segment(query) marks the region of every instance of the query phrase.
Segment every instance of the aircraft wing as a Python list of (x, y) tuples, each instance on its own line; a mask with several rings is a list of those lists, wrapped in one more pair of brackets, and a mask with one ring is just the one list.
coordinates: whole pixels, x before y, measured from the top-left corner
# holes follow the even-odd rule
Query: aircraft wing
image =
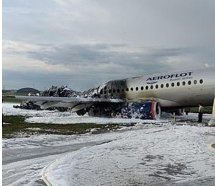
[(45, 101), (62, 102), (72, 102), (77, 103), (81, 102), (86, 103), (99, 102), (97, 103), (101, 102), (100, 103), (104, 102), (104, 103), (108, 102), (117, 103), (121, 103), (125, 101), (121, 99), (119, 99), (97, 98), (88, 98), (72, 97), (53, 97), (37, 96), (14, 96), (18, 99), (22, 100), (37, 101)]
[(75, 112), (84, 108), (90, 107), (91, 106), (95, 104), (104, 103), (122, 103), (125, 101), (121, 99), (119, 99), (93, 98), (89, 98), (71, 97), (54, 97), (36, 96), (15, 96), (17, 99), (22, 100), (31, 101), (38, 105), (43, 109), (46, 109), (50, 107), (67, 107), (71, 108), (71, 112)]

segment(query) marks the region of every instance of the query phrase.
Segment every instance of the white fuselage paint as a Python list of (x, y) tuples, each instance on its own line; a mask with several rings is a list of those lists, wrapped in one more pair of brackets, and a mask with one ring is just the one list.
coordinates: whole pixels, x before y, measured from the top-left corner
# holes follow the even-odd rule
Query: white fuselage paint
[[(69, 107), (76, 111), (80, 110), (84, 108), (88, 108), (96, 104), (102, 107), (113, 105), (116, 106), (118, 102), (120, 104), (128, 102), (135, 102), (154, 101), (158, 103), (163, 108), (187, 107), (200, 106), (198, 105), (207, 106), (212, 106), (215, 95), (215, 68), (213, 67), (199, 70), (186, 70), (179, 72), (170, 72), (166, 73), (143, 75), (145, 76), (131, 78), (120, 80), (115, 80), (107, 82), (100, 86), (96, 90), (96, 96), (87, 98), (79, 97), (55, 97), (21, 96), (16, 96), (18, 99), (35, 101), (35, 103), (47, 107), (51, 105), (63, 107)], [(41, 104), (41, 100), (43, 102), (49, 102), (46, 104)], [(167, 88), (167, 84), (169, 85)], [(172, 82), (174, 85), (173, 87)]]
[[(196, 106), (200, 105), (207, 106), (213, 105), (213, 102), (215, 94), (215, 68), (209, 68), (202, 70), (194, 70), (170, 73), (155, 74), (140, 76), (142, 77), (132, 78), (126, 79), (126, 83), (129, 90), (125, 92), (125, 96), (128, 102), (146, 100), (153, 100), (159, 102), (161, 107), (177, 107)], [(177, 83), (181, 83), (178, 87)], [(165, 86), (169, 83), (169, 87)], [(189, 81), (192, 84), (188, 84)], [(151, 90), (151, 85), (153, 87)], [(185, 82), (185, 85), (182, 83)], [(171, 84), (174, 83), (174, 86)], [(163, 85), (163, 88), (160, 87)], [(143, 90), (140, 88), (143, 87)], [(133, 88), (133, 91), (130, 89)], [(155, 87), (158, 86), (158, 88)]]

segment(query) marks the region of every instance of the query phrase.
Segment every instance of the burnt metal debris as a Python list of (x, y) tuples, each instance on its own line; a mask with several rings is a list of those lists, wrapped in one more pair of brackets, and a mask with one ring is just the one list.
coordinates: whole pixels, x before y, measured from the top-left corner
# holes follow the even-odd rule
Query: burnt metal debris
[(76, 97), (81, 95), (81, 92), (78, 92), (71, 89), (66, 86), (56, 87), (58, 86), (53, 86), (47, 90), (43, 91), (41, 96), (46, 96), (61, 97)]
[(40, 106), (39, 106), (35, 104), (33, 103), (35, 102), (29, 101), (25, 101), (27, 102), (23, 102), (19, 105), (15, 105), (12, 107), (17, 108), (32, 110), (41, 110)]
[[(153, 119), (153, 116), (151, 111), (153, 106), (152, 102), (146, 102), (144, 103), (131, 103), (127, 104), (123, 103), (96, 103), (87, 109), (81, 109), (77, 111), (78, 116), (79, 115), (84, 115), (87, 111), (90, 116), (105, 116), (109, 117), (120, 116), (123, 118), (128, 118), (149, 119)], [(98, 98), (103, 97), (100, 93), (102, 89), (102, 91), (106, 91), (107, 87), (112, 88), (117, 90), (117, 86), (111, 82), (108, 82), (108, 83), (96, 88), (93, 88), (86, 91), (81, 92), (75, 91), (71, 89), (66, 86), (59, 86), (61, 87), (54, 86), (42, 92), (41, 96), (52, 97), (68, 97), (91, 98)], [(19, 105), (14, 106), (14, 108), (17, 108), (33, 110), (42, 110), (40, 105), (44, 105), (48, 102), (46, 101), (37, 103), (37, 101), (27, 101), (23, 102)], [(53, 105), (54, 106), (48, 107), (47, 106), (46, 110), (57, 110), (62, 112), (69, 111), (70, 108), (66, 107), (57, 107)], [(124, 87), (124, 83), (123, 81), (119, 83), (121, 83), (122, 87)], [(109, 98), (112, 98), (112, 95), (110, 93)]]
[[(98, 96), (97, 92), (98, 88), (93, 88), (86, 91), (81, 92), (77, 91), (75, 91), (71, 89), (66, 86), (59, 86), (61, 87), (55, 86), (53, 86), (48, 89), (42, 92), (41, 96), (52, 97), (85, 97), (83, 98), (92, 97), (98, 97)], [(15, 105), (12, 107), (17, 108), (33, 110), (41, 110), (41, 108), (40, 106), (35, 103), (37, 102), (29, 101), (24, 101), (19, 105)], [(61, 107), (50, 107), (46, 109), (48, 110), (52, 110), (56, 109), (63, 112), (69, 110), (69, 108)]]

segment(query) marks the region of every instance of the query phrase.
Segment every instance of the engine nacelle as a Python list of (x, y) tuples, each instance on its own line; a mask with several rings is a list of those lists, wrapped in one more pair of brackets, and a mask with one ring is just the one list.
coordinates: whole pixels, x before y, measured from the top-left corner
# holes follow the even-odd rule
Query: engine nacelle
[(138, 102), (130, 103), (126, 106), (123, 107), (121, 111), (121, 114), (123, 118), (128, 118), (145, 119), (159, 119), (161, 115), (161, 108), (159, 104), (159, 103), (152, 101), (149, 101), (145, 102)]

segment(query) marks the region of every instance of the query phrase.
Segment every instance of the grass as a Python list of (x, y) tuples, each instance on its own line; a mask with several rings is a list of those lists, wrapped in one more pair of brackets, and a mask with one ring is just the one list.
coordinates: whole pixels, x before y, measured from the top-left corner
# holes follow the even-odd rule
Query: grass
[(79, 124), (56, 124), (36, 123), (29, 123), (25, 122), (25, 117), (21, 116), (8, 116), (2, 115), (2, 121), (7, 124), (3, 124), (2, 131), (2, 137), (5, 138), (10, 138), (15, 137), (21, 134), (25, 134), (26, 136), (36, 134), (53, 134), (64, 135), (81, 134), (88, 133), (93, 129), (97, 128), (95, 129), (97, 130), (92, 133), (100, 133), (105, 132), (119, 128), (119, 124), (110, 124), (106, 125), (102, 124), (91, 124), (87, 123)]

